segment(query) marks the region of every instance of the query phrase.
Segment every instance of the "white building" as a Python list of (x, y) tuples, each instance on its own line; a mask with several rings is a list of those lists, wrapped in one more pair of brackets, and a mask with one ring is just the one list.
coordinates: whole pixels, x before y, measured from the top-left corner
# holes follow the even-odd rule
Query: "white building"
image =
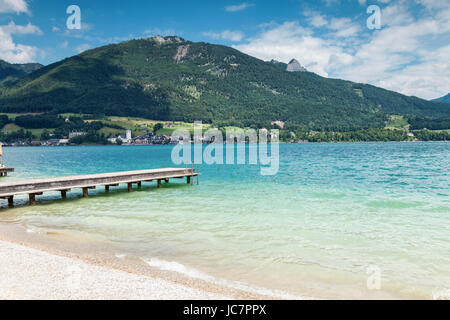
[(85, 132), (70, 132), (69, 135), (69, 139), (71, 139), (75, 137), (82, 136), (88, 134)]
[(117, 143), (117, 137), (112, 137), (107, 139), (109, 142), (114, 144)]
[(132, 134), (131, 130), (128, 129), (126, 132), (125, 136), (121, 135), (120, 135), (116, 137), (112, 137), (108, 138), (108, 141), (112, 143), (117, 143), (118, 140), (122, 141), (123, 144), (131, 144), (133, 140), (132, 139)]

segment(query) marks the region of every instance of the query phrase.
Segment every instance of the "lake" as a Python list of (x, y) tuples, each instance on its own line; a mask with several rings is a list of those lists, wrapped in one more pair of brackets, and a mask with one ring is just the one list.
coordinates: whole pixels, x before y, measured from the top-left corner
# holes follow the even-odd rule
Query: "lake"
[[(450, 142), (428, 143), (280, 144), (280, 173), (272, 176), (262, 176), (258, 165), (201, 165), (199, 185), (188, 185), (177, 180), (158, 189), (152, 183), (146, 184), (142, 190), (127, 194), (125, 185), (106, 196), (103, 190), (92, 190), (90, 199), (81, 199), (81, 190), (73, 190), (65, 202), (54, 192), (38, 197), (38, 206), (28, 207), (26, 196), (17, 198), (15, 208), (8, 210), (6, 199), (1, 202), (0, 222), (14, 222), (33, 232), (52, 230), (100, 239), (117, 252), (142, 259), (151, 266), (233, 286), (247, 286), (256, 290), (263, 288), (291, 297), (304, 295), (322, 298), (427, 298), (450, 287)], [(4, 162), (17, 170), (7, 180), (172, 167), (171, 154), (173, 146), (96, 146), (92, 147), (46, 147), (4, 148)]]

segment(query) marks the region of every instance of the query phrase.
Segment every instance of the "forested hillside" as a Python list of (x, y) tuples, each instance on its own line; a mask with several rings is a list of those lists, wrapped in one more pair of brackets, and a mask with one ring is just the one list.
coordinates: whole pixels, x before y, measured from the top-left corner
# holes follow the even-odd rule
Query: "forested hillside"
[(433, 101), (444, 102), (450, 103), (450, 94), (447, 94), (447, 95), (438, 99), (437, 99)]
[(10, 84), (19, 79), (24, 77), (30, 73), (37, 70), (43, 66), (40, 64), (35, 63), (21, 64), (12, 64), (2, 60), (0, 60), (0, 86), (4, 86)]
[(69, 112), (123, 116), (138, 116), (156, 120), (171, 120), (191, 122), (195, 120), (224, 125), (265, 127), (278, 120), (315, 130), (342, 131), (372, 128), (383, 128), (390, 114), (435, 118), (450, 116), (450, 105), (446, 103), (431, 102), (363, 84), (324, 78), (310, 72), (287, 72), (284, 64), (262, 61), (225, 46), (189, 42), (177, 37), (157, 37), (128, 41), (91, 50), (40, 69), (2, 89), (0, 100), (0, 112), (17, 113), (32, 112), (51, 113), (55, 114)]

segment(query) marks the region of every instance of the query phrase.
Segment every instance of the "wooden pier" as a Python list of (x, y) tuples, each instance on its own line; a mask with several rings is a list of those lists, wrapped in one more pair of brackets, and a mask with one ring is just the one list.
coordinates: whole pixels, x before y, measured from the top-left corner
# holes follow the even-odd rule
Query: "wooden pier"
[(0, 177), (7, 176), (8, 174), (8, 172), (14, 172), (14, 168), (8, 168), (2, 167), (4, 168), (0, 168)]
[(14, 206), (14, 196), (19, 195), (28, 194), (30, 205), (35, 205), (37, 196), (41, 195), (45, 192), (60, 192), (63, 199), (66, 198), (68, 192), (74, 189), (81, 189), (84, 198), (89, 196), (89, 190), (104, 186), (107, 193), (111, 187), (116, 187), (122, 184), (127, 184), (129, 193), (133, 191), (133, 184), (140, 188), (143, 182), (150, 182), (157, 181), (157, 188), (162, 188), (162, 181), (169, 182), (169, 179), (187, 179), (187, 183), (191, 185), (192, 179), (200, 174), (193, 169), (187, 169), (167, 168), (162, 169), (123, 172), (96, 174), (42, 179), (25, 180), (5, 183), (0, 183), (0, 199), (7, 199), (9, 206)]

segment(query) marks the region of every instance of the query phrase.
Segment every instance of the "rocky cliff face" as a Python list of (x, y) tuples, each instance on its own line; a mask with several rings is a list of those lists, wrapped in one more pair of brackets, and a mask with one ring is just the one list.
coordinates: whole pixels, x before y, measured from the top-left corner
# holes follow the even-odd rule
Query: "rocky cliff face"
[(292, 59), (288, 65), (286, 70), (289, 72), (307, 72), (307, 69), (302, 66), (296, 59)]

